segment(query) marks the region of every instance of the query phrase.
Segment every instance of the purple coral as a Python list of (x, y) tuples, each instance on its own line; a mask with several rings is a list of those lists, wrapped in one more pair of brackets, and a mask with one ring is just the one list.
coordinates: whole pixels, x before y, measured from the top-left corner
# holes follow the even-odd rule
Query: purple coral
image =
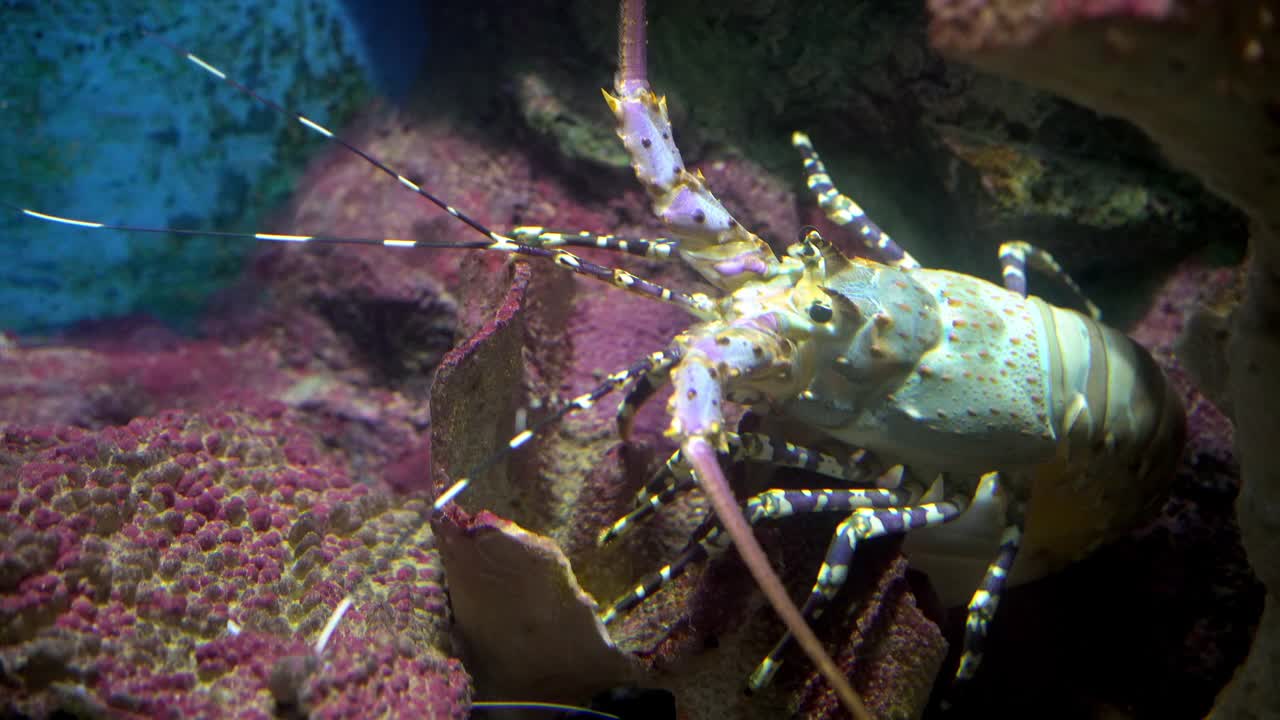
[(461, 665), (440, 655), (446, 618), (440, 566), (426, 534), (396, 559), (382, 558), (400, 532), (419, 517), (412, 507), (399, 508), (386, 494), (353, 482), (282, 406), (267, 404), (253, 414), (240, 410), (186, 414), (174, 411), (95, 432), (76, 428), (5, 429), (0, 437), (10, 470), (0, 482), (0, 655), (14, 688), (4, 711), (43, 715), (66, 705), (69, 692), (88, 705), (150, 716), (220, 716), (233, 707), (237, 716), (270, 717), (273, 707), (267, 681), (291, 657), (309, 657), (311, 642), (344, 593), (363, 587), (324, 657), (296, 679), (302, 704), (319, 715), (343, 716), (358, 706), (366, 716), (429, 708), (439, 717), (465, 717), (469, 684)]

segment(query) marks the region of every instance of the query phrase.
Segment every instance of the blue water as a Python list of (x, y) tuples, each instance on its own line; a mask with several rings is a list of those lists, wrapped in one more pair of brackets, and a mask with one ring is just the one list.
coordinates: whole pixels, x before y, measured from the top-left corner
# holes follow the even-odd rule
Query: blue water
[[(0, 25), (0, 67), (5, 67), (0, 106), (0, 200), (50, 213), (110, 223), (251, 232), (324, 141), (281, 143), (281, 131), (290, 120), (253, 103), (139, 30), (143, 27), (193, 52), (271, 98), (285, 99), (319, 122), (338, 126), (354, 107), (353, 98), (405, 94), (418, 68), (426, 37), (420, 11), (401, 2), (368, 3), (316, 0), (261, 4), (247, 0), (213, 3), (93, 0), (70, 3), (6, 3)], [(253, 242), (198, 240), (47, 225), (7, 210), (0, 224), (0, 332), (45, 333), (86, 319), (147, 313), (182, 328), (197, 313), (209, 294), (233, 279)]]

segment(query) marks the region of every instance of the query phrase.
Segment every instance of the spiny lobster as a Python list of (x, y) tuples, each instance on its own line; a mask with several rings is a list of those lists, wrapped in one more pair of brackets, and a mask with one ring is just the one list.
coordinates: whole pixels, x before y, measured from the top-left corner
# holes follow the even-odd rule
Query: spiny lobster
[[(1054, 571), (1121, 533), (1149, 509), (1170, 477), (1185, 432), (1181, 403), (1148, 354), (1124, 335), (1097, 322), (1097, 309), (1086, 302), (1089, 316), (1026, 296), (1025, 269), (1029, 263), (1073, 285), (1049, 255), (1021, 241), (1001, 246), (1005, 288), (959, 273), (924, 269), (834, 186), (807, 137), (797, 132), (792, 142), (803, 154), (809, 186), (832, 221), (854, 229), (879, 261), (847, 257), (809, 228), (782, 258), (733, 218), (709, 190), (702, 174), (686, 169), (673, 137), (665, 100), (652, 93), (646, 76), (644, 0), (621, 0), (619, 68), (612, 93), (604, 92), (634, 169), (673, 240), (646, 242), (588, 233), (562, 234), (529, 227), (499, 235), (320, 125), (251, 91), (189, 52), (191, 62), (352, 151), (485, 237), (470, 244), (257, 233), (262, 241), (359, 243), (386, 246), (476, 248), (549, 259), (563, 268), (680, 307), (699, 320), (671, 343), (570, 402), (549, 419), (592, 406), (606, 393), (636, 381), (619, 410), (623, 432), (635, 410), (662, 385), (671, 384), (669, 434), (680, 446), (633, 512), (600, 534), (606, 542), (689, 487), (701, 487), (715, 511), (684, 554), (604, 612), (606, 622), (641, 601), (691, 562), (730, 538), (788, 631), (749, 679), (754, 687), (770, 681), (786, 642), (796, 639), (855, 717), (868, 712), (808, 625), (846, 580), (849, 560), (860, 541), (890, 534), (940, 532), (933, 545), (951, 562), (981, 560), (987, 567), (970, 603), (959, 680), (976, 670), (986, 629), (1007, 583)], [(808, 512), (845, 513), (804, 608), (794, 605), (752, 533), (751, 523)], [(844, 482), (837, 487), (797, 491), (771, 490), (747, 499), (745, 516), (719, 464), (725, 455), (807, 468)], [(667, 289), (621, 270), (593, 264), (561, 248), (576, 245), (684, 261), (723, 294), (717, 298)], [(848, 457), (835, 457), (726, 427), (725, 402), (735, 402), (818, 432), (847, 446)], [(20, 207), (28, 217), (87, 227), (150, 231), (51, 215)], [(436, 498), (437, 511), (452, 501), (471, 482), (463, 477)], [(536, 433), (530, 428), (510, 440), (509, 448), (520, 447)]]

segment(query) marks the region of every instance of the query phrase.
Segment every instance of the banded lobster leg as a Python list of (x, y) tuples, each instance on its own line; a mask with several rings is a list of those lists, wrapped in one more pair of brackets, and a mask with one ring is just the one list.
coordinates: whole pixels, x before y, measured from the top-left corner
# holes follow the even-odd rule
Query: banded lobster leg
[(1017, 557), (1021, 544), (1025, 514), (1025, 504), (1020, 500), (1012, 500), (1006, 507), (1005, 529), (1002, 534), (997, 555), (987, 568), (982, 581), (968, 604), (961, 658), (952, 685), (951, 693), (955, 694), (963, 684), (974, 676), (981, 662), (987, 634), (1005, 588), (1007, 577)]
[[(971, 496), (964, 492), (957, 492), (938, 502), (920, 502), (924, 489), (913, 483), (908, 483), (908, 500), (864, 507), (841, 502), (846, 491), (828, 490), (812, 490), (801, 496), (789, 491), (770, 491), (767, 503), (755, 507), (762, 517), (778, 518), (801, 513), (826, 512), (853, 512), (836, 529), (815, 583), (801, 610), (807, 619), (816, 619), (847, 580), (850, 563), (859, 542), (889, 535), (904, 534), (915, 529), (940, 526), (957, 518), (969, 507)], [(792, 639), (789, 633), (783, 636), (751, 675), (748, 685), (753, 689), (762, 688), (770, 682), (781, 665), (781, 656)], [(974, 494), (981, 493), (986, 485), (980, 483)], [(993, 476), (984, 480), (994, 482)]]
[[(976, 673), (981, 662), (988, 630), (1006, 587), (1008, 575), (1016, 559), (1021, 544), (1026, 507), (1025, 499), (1012, 497), (1006, 492), (1004, 512), (1005, 523), (996, 557), (988, 566), (980, 584), (968, 603), (961, 657), (949, 695), (955, 696)], [(1100, 311), (1050, 253), (1023, 241), (1011, 241), (1002, 244), (998, 250), (1005, 288), (1024, 297), (1027, 295), (1026, 269), (1028, 261), (1039, 270), (1056, 278), (1076, 295), (1093, 319), (1100, 319)], [(1004, 487), (996, 490), (1004, 493)], [(950, 704), (944, 701), (944, 708)]]
[[(778, 519), (801, 513), (820, 512), (849, 512), (861, 509), (882, 510), (895, 513), (905, 511), (913, 492), (918, 496), (920, 489), (910, 484), (902, 485), (902, 466), (896, 466), (885, 473), (897, 487), (852, 488), (800, 490), (768, 490), (748, 498), (745, 513), (752, 526), (763, 520)], [(600, 617), (608, 625), (623, 613), (632, 609), (683, 573), (688, 566), (718, 554), (726, 549), (724, 532), (715, 516), (709, 516), (694, 532), (684, 550), (668, 564), (641, 579), (631, 591), (614, 601)], [(805, 613), (808, 618), (816, 617), (811, 608)], [(824, 565), (824, 572), (829, 575), (830, 568)], [(752, 684), (754, 690), (761, 686)]]
[[(665, 102), (651, 91), (647, 78), (644, 0), (622, 0), (620, 9), (619, 68), (612, 93), (603, 94), (618, 123), (618, 135), (631, 156), (636, 176), (648, 192), (655, 212), (678, 242), (678, 255), (711, 284), (730, 292), (750, 283), (784, 274), (782, 265), (765, 242), (742, 226), (709, 191), (703, 177), (686, 169), (674, 141)], [(717, 450), (727, 449), (720, 405), (725, 399), (715, 369), (722, 363), (741, 372), (761, 371), (760, 359), (750, 355), (753, 340), (781, 361), (789, 352), (775, 342), (774, 328), (752, 327), (750, 322), (732, 328), (738, 339), (737, 347), (714, 347), (715, 339), (677, 338), (684, 359), (673, 372), (672, 419), (669, 434), (675, 437), (699, 484), (755, 580), (777, 614), (848, 709), (859, 720), (871, 718), (864, 705), (796, 607), (753, 534), (720, 467)], [(740, 354), (745, 340), (746, 355)]]
[[(877, 489), (893, 490), (898, 487), (901, 477), (883, 469), (870, 453), (862, 450), (855, 451), (845, 460), (758, 433), (727, 433), (726, 440), (729, 450), (719, 456), (722, 461), (732, 463), (743, 461), (766, 463), (772, 466), (796, 468), (843, 480), (853, 487), (871, 484)], [(696, 485), (680, 451), (675, 451), (637, 496), (634, 509), (598, 534), (598, 544), (603, 545), (618, 539), (637, 523), (653, 514)]]
[(998, 254), (1002, 269), (1002, 277), (1006, 288), (1024, 297), (1027, 295), (1026, 269), (1028, 262), (1039, 271), (1056, 279), (1074, 294), (1093, 320), (1101, 320), (1101, 311), (1087, 296), (1077, 283), (1066, 272), (1051, 254), (1024, 241), (1008, 241), (999, 246)]
[(816, 197), (820, 207), (831, 221), (839, 225), (852, 227), (863, 244), (880, 262), (905, 269), (919, 268), (920, 264), (904, 249), (867, 216), (866, 212), (852, 199), (838, 191), (807, 134), (796, 131), (792, 137), (792, 144), (802, 154), (807, 187)]
[[(732, 462), (745, 460), (770, 464), (776, 466), (800, 469), (857, 484), (881, 471), (880, 466), (874, 464), (874, 457), (866, 450), (856, 449), (844, 459), (787, 442), (762, 433), (744, 431), (740, 420), (738, 433), (728, 435), (732, 455), (725, 458)], [(637, 492), (633, 505), (637, 507), (652, 503), (654, 496), (669, 489), (677, 472), (687, 475), (687, 468), (677, 450), (666, 462), (663, 468), (643, 487)], [(894, 486), (877, 483), (876, 487), (889, 488)], [(743, 415), (743, 421), (752, 416), (749, 412)]]
[(660, 389), (668, 383), (671, 365), (664, 365), (656, 368), (639, 379), (633, 387), (626, 394), (618, 406), (616, 414), (616, 423), (620, 439), (625, 442), (630, 436), (636, 415), (644, 404)]
[(575, 247), (604, 249), (642, 257), (654, 260), (671, 260), (678, 243), (670, 238), (639, 238), (623, 237), (610, 234), (600, 234), (587, 231), (567, 232), (552, 231), (540, 226), (518, 226), (510, 231), (510, 237), (517, 242), (534, 247)]

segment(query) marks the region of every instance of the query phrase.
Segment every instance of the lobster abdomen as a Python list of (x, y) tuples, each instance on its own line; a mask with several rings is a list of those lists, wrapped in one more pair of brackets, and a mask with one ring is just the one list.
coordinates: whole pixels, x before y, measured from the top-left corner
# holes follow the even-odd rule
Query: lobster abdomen
[(1171, 484), (1185, 439), (1185, 414), (1180, 396), (1147, 351), (1123, 333), (1072, 310), (1054, 307), (1036, 298), (1030, 298), (1041, 309), (1046, 334), (1055, 347), (1050, 377), (1060, 450), (1054, 460), (1032, 469), (1029, 476), (1029, 501), (1024, 552), (1027, 567), (1014, 575), (1036, 575), (1057, 570), (1134, 528), (1154, 512)]

